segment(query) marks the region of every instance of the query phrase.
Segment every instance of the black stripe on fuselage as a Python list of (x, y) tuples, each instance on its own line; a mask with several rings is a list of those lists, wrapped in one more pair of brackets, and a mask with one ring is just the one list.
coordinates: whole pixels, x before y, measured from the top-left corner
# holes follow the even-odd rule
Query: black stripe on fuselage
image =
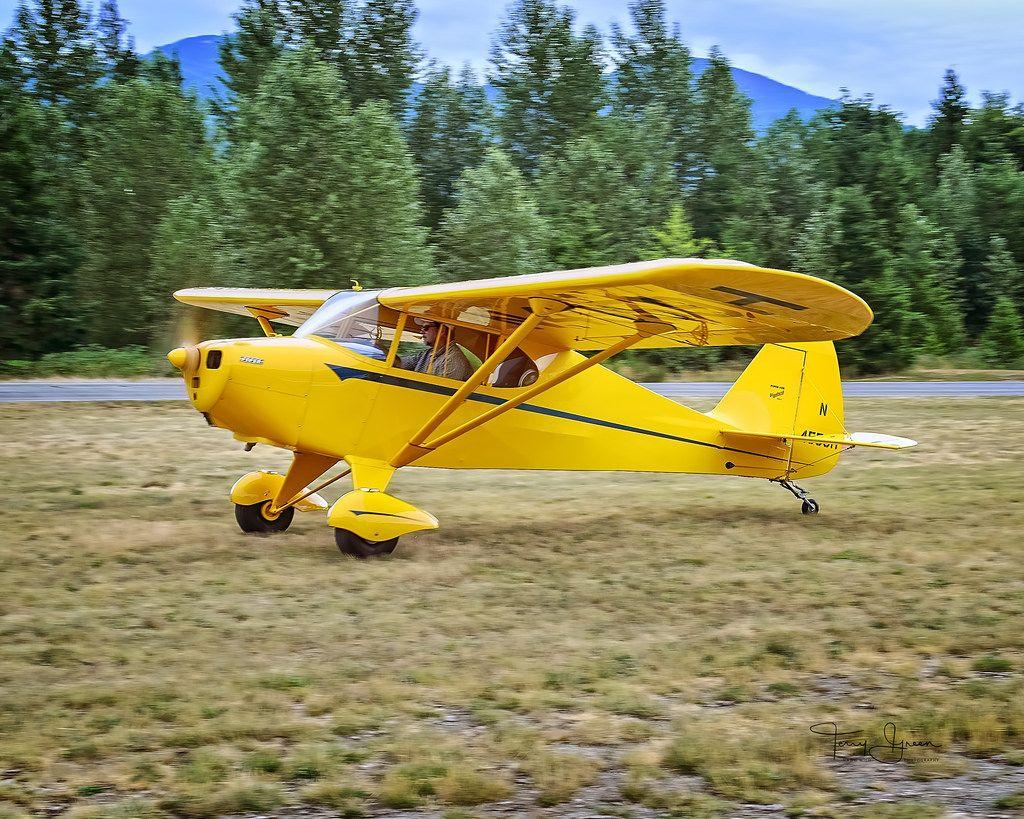
[[(523, 403), (513, 409), (629, 432), (736, 453), (785, 462), (790, 459), (777, 457), (647, 429), (535, 405)], [(368, 371), (339, 365), (326, 364), (341, 380), (356, 379), (365, 380), (386, 385), (414, 389), (439, 395), (452, 396), (457, 390), (447, 387), (388, 374)], [(471, 393), (466, 400), (498, 406), (507, 402), (503, 398), (478, 393)]]

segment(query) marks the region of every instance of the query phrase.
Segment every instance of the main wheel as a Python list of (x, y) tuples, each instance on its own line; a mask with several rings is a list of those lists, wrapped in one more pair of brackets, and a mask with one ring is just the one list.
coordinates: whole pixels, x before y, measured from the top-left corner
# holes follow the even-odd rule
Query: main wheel
[(358, 558), (363, 559), (391, 554), (396, 548), (398, 541), (398, 537), (382, 541), (372, 541), (366, 540), (345, 529), (334, 528), (336, 544), (341, 552)]
[(803, 501), (801, 509), (803, 515), (813, 515), (819, 513), (819, 505), (815, 500), (808, 498)]
[(275, 533), (282, 532), (288, 529), (294, 516), (294, 507), (288, 507), (271, 516), (268, 512), (272, 502), (268, 500), (260, 503), (249, 505), (235, 504), (235, 514), (236, 520), (241, 530), (246, 533)]

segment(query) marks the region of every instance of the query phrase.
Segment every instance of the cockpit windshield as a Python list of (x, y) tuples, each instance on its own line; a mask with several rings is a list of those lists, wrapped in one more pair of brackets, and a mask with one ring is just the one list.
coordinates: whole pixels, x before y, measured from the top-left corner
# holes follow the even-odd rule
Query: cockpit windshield
[[(377, 300), (377, 291), (354, 292), (344, 291), (331, 297), (294, 333), (296, 337), (316, 336), (326, 338), (364, 356), (384, 361), (395, 334), (399, 313), (380, 305)], [(415, 336), (403, 333), (403, 340), (413, 340)]]

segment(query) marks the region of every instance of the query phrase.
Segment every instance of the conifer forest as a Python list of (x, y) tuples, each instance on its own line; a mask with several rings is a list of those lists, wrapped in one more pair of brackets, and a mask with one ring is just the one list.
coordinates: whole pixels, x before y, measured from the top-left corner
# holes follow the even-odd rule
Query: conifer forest
[[(417, 11), (412, 0), (243, 0), (220, 51), (221, 88), (207, 100), (186, 89), (174, 57), (139, 55), (115, 0), (104, 0), (94, 15), (77, 0), (25, 0), (0, 43), (0, 360), (13, 364), (74, 350), (168, 349), (181, 317), (170, 293), (186, 286), (384, 287), (528, 273), (668, 257), (723, 257), (820, 276), (848, 287), (871, 304), (877, 319), (865, 335), (838, 345), (844, 368), (851, 373), (897, 372), (926, 355), (992, 367), (1022, 366), (1024, 354), (1024, 106), (1001, 93), (964, 88), (953, 69), (937, 78), (932, 114), (924, 127), (911, 127), (896, 110), (848, 95), (806, 121), (793, 112), (756, 133), (748, 100), (736, 88), (727, 55), (713, 49), (706, 71), (694, 72), (685, 29), (669, 20), (662, 0), (634, 0), (628, 26), (582, 27), (571, 10), (548, 0), (515, 0), (493, 33), (486, 75), (432, 61), (411, 34)], [(634, 353), (665, 372), (708, 366), (739, 353), (726, 349)]]

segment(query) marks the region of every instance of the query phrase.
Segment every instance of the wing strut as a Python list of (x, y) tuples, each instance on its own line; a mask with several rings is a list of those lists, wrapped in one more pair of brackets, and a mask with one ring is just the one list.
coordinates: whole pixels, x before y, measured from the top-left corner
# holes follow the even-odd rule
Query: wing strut
[(417, 458), (519, 406), (534, 397), (594, 366), (646, 338), (673, 330), (672, 325), (656, 322), (637, 322), (635, 333), (598, 352), (594, 355), (558, 373), (549, 379), (540, 381), (528, 388), (518, 395), (467, 421), (450, 431), (417, 446), (418, 451)]
[(434, 414), (410, 439), (408, 443), (391, 459), (390, 464), (397, 469), (410, 463), (427, 453), (428, 449), (422, 446), (427, 437), (437, 429), (468, 397), (507, 357), (519, 344), (545, 317), (565, 309), (568, 305), (548, 299), (533, 298), (529, 299), (530, 313), (522, 322), (494, 351), (469, 378)]

